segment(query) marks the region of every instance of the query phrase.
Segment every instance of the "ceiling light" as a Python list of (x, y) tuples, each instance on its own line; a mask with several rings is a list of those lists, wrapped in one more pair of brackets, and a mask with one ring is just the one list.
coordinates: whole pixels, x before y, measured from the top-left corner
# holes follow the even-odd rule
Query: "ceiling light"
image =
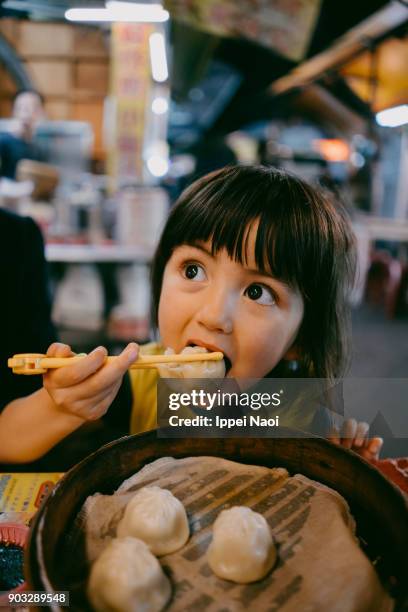
[(69, 21), (98, 22), (105, 21), (112, 21), (112, 16), (109, 11), (105, 8), (74, 8), (68, 9), (65, 13), (65, 18)]
[(159, 96), (158, 96), (153, 99), (151, 107), (154, 113), (159, 115), (164, 114), (168, 111), (168, 107), (169, 107), (167, 99), (163, 97)]
[(164, 34), (157, 32), (149, 35), (149, 41), (151, 65), (153, 79), (157, 82), (163, 82), (167, 80), (168, 76), (168, 72)]
[(164, 22), (169, 19), (169, 15), (168, 11), (164, 10), (161, 4), (133, 3), (134, 2), (108, 1), (106, 3), (106, 8), (118, 17), (122, 17), (124, 21), (156, 22)]
[(379, 125), (385, 127), (396, 127), (401, 126), (408, 123), (408, 105), (404, 104), (386, 109), (377, 113), (376, 116), (376, 120)]
[(149, 171), (153, 176), (158, 177), (164, 177), (167, 173), (169, 168), (169, 164), (167, 159), (159, 155), (151, 155), (147, 160), (147, 166)]
[(106, 8), (74, 8), (68, 9), (65, 13), (65, 18), (70, 21), (99, 22), (114, 22), (118, 21), (125, 22), (147, 22), (151, 23), (168, 21), (169, 17), (169, 13), (159, 4), (150, 4), (113, 1), (106, 1)]

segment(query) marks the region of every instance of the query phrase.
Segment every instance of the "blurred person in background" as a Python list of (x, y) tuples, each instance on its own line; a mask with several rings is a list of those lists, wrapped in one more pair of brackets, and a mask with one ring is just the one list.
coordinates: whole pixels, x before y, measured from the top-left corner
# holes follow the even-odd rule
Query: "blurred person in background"
[[(40, 230), (33, 220), (0, 208), (0, 273), (2, 293), (0, 306), (0, 464), (33, 462), (43, 456), (42, 463), (38, 462), (30, 468), (42, 471), (65, 470), (101, 445), (126, 433), (131, 403), (130, 384), (127, 379), (121, 386), (121, 378), (126, 372), (130, 361), (126, 352), (114, 367), (114, 384), (109, 380), (99, 382), (98, 392), (102, 389), (102, 397), (96, 397), (78, 381), (68, 380), (63, 376), (60, 384), (55, 387), (54, 392), (62, 394), (67, 391), (70, 398), (69, 405), (56, 406), (44, 387), (42, 376), (16, 376), (7, 365), (7, 359), (18, 353), (46, 353), (50, 356), (68, 356), (64, 346), (56, 342), (57, 332), (51, 320), (51, 302), (48, 287), (47, 263), (44, 254), (44, 241)], [(99, 347), (88, 360), (90, 368), (100, 369), (107, 350)], [(104, 421), (100, 420), (115, 397), (112, 406)], [(81, 427), (87, 423), (94, 426), (85, 429)], [(48, 453), (63, 438), (67, 439)], [(99, 421), (93, 424), (88, 421)]]
[(45, 119), (44, 102), (43, 97), (37, 91), (31, 90), (20, 90), (15, 96), (13, 104), (12, 119), (14, 118), (13, 133), (0, 133), (0, 176), (14, 180), (16, 175), (17, 164), (22, 159), (28, 159), (38, 161), (43, 161), (43, 155), (39, 146), (35, 143), (34, 138), (35, 130), (38, 123)]
[(42, 386), (41, 378), (36, 376), (15, 376), (7, 366), (7, 359), (16, 353), (29, 352), (46, 352), (47, 348), (56, 338), (56, 331), (51, 321), (51, 303), (48, 289), (47, 274), (43, 239), (40, 229), (30, 217), (22, 217), (9, 211), (0, 209), (0, 250), (1, 262), (0, 266), (1, 276), (2, 298), (0, 302), (0, 319), (2, 327), (0, 331), (0, 411), (11, 401), (17, 397), (30, 394)]

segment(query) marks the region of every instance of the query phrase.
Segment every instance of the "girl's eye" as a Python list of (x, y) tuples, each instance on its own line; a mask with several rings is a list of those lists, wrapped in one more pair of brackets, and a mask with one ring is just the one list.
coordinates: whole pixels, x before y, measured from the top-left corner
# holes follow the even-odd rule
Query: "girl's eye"
[(254, 283), (246, 289), (245, 293), (249, 299), (263, 305), (273, 306), (276, 302), (275, 297), (271, 289), (263, 285), (256, 283)]
[(194, 280), (198, 281), (205, 280), (205, 274), (204, 270), (201, 265), (194, 263), (188, 263), (183, 266), (183, 272), (185, 277), (190, 280)]

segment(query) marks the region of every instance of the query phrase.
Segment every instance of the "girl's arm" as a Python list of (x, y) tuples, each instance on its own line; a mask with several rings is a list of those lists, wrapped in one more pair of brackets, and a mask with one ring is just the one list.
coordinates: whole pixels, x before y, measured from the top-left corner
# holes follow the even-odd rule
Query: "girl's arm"
[(83, 424), (86, 420), (75, 415), (58, 411), (56, 406), (46, 390), (43, 388), (28, 396), (14, 400), (8, 404), (0, 416), (0, 463), (22, 463), (34, 461), (43, 455), (56, 444)]
[[(118, 391), (124, 374), (138, 355), (138, 346), (132, 342), (113, 363), (104, 363), (107, 350), (102, 347), (97, 348), (79, 363), (50, 371), (43, 377), (44, 387), (29, 396), (12, 401), (6, 407), (0, 417), (0, 462), (11, 462), (16, 463), (32, 461), (40, 457), (49, 450), (58, 442), (82, 425), (85, 421), (96, 420), (105, 414)], [(72, 355), (70, 347), (56, 342), (47, 350), (47, 357), (67, 357)]]

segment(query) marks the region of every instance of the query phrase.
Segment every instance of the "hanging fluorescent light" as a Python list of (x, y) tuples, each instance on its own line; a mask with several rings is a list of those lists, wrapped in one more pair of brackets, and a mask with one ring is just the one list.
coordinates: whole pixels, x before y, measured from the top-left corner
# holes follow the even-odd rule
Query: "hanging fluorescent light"
[(150, 173), (154, 176), (159, 178), (163, 177), (167, 174), (169, 167), (169, 163), (166, 158), (159, 155), (151, 155), (147, 160), (147, 166)]
[(376, 120), (379, 125), (385, 127), (396, 127), (401, 126), (408, 123), (408, 105), (404, 104), (386, 109), (377, 113), (376, 116)]
[(152, 74), (153, 79), (157, 82), (163, 82), (167, 80), (168, 76), (168, 72), (164, 34), (157, 32), (150, 35), (149, 38), (150, 55)]
[(118, 17), (122, 17), (124, 21), (157, 22), (166, 22), (169, 18), (169, 12), (163, 9), (162, 4), (156, 4), (138, 3), (109, 0), (106, 3), (106, 8)]
[(68, 21), (79, 22), (93, 22), (112, 21), (111, 15), (106, 8), (74, 8), (68, 9), (65, 13), (65, 17)]
[(159, 4), (150, 4), (113, 1), (106, 1), (106, 8), (76, 8), (68, 9), (65, 13), (65, 18), (70, 21), (99, 22), (114, 22), (118, 21), (125, 22), (145, 22), (154, 23), (167, 21), (169, 18), (169, 13)]
[(169, 107), (168, 102), (166, 98), (161, 96), (158, 96), (153, 99), (151, 106), (153, 113), (154, 113), (158, 115), (164, 114), (167, 112)]

